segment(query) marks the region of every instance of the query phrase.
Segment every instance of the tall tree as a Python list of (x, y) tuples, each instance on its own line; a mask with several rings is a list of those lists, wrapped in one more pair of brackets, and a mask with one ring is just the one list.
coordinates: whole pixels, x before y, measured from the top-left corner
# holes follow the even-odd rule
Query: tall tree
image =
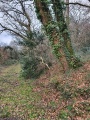
[[(63, 67), (65, 71), (70, 67), (68, 66), (76, 67), (78, 62), (75, 57), (74, 52), (72, 47), (71, 42), (68, 31), (67, 25), (66, 25), (63, 13), (63, 6), (61, 1), (59, 0), (51, 0), (51, 3), (48, 2), (50, 1), (40, 0), (35, 0), (36, 9), (38, 18), (40, 19), (42, 23), (45, 28), (46, 32), (49, 37), (50, 40), (52, 44), (52, 46), (56, 55), (59, 59), (62, 64)], [(53, 16), (51, 12), (50, 11), (50, 7), (48, 7), (52, 5), (54, 7), (52, 7), (53, 9), (52, 10), (54, 14), (55, 19), (54, 21)]]
[(29, 4), (31, 3), (28, 4), (28, 0), (25, 1), (21, 0), (11, 0), (13, 1), (5, 0), (1, 0), (0, 3), (0, 21), (1, 19), (0, 26), (0, 33), (2, 33), (4, 31), (8, 32), (16, 37), (18, 37), (22, 39), (27, 39), (27, 34), (25, 33), (30, 33), (31, 31), (31, 26), (30, 28), (31, 22), (31, 17), (29, 13), (31, 12), (31, 8)]
[(46, 33), (49, 37), (51, 44), (53, 48), (54, 52), (59, 59), (61, 63), (64, 70), (65, 72), (68, 68), (68, 63), (66, 59), (65, 53), (64, 53), (63, 49), (62, 45), (63, 46), (60, 40), (60, 35), (58, 34), (60, 34), (56, 25), (55, 26), (55, 21), (53, 21), (52, 14), (51, 16), (50, 10), (48, 6), (48, 5), (47, 1), (43, 0), (35, 0), (36, 9), (37, 15), (37, 16), (40, 20), (44, 27), (46, 31)]

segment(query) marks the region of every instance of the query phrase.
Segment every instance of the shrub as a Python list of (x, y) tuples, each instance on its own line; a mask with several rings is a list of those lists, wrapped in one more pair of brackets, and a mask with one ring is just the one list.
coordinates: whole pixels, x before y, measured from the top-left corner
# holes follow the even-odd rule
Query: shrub
[(76, 57), (73, 57), (69, 64), (70, 66), (71, 67), (75, 69), (76, 68), (78, 68), (82, 66), (82, 63), (78, 57), (74, 58)]
[(41, 74), (42, 72), (43, 74), (44, 68), (39, 68), (40, 62), (41, 61), (37, 58), (33, 56), (31, 57), (26, 57), (22, 58), (21, 63), (22, 71), (21, 72), (21, 76), (25, 78), (25, 79), (34, 78), (38, 78)]

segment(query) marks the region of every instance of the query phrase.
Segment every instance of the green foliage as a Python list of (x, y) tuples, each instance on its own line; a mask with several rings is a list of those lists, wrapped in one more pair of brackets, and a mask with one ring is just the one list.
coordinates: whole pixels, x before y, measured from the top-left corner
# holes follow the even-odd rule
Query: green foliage
[(72, 57), (72, 58), (69, 62), (70, 67), (76, 69), (74, 68), (78, 68), (82, 66), (82, 63), (79, 58), (75, 57)]
[(62, 120), (67, 120), (68, 119), (68, 115), (66, 111), (62, 110), (59, 115), (59, 118)]
[(43, 68), (40, 68), (39, 70), (40, 59), (35, 57), (35, 55), (38, 56), (37, 53), (38, 53), (35, 49), (39, 44), (43, 42), (45, 35), (43, 33), (34, 31), (30, 33), (26, 32), (27, 38), (22, 41), (19, 41), (19, 44), (23, 46), (24, 46), (24, 50), (22, 50), (20, 54), (21, 60), (20, 62), (22, 66), (21, 76), (28, 79), (31, 78), (35, 78), (39, 77), (39, 75), (43, 72)]
[(21, 76), (27, 79), (32, 78), (36, 78), (40, 76), (40, 75), (43, 71), (43, 69), (39, 69), (39, 67), (38, 66), (40, 61), (39, 60), (39, 59), (33, 56), (31, 57), (26, 57), (22, 58), (21, 63), (22, 67)]
[(10, 116), (10, 113), (8, 111), (8, 107), (6, 107), (8, 106), (4, 107), (4, 111), (1, 107), (0, 110), (0, 118), (6, 118)]
[(90, 97), (90, 87), (88, 87), (86, 88), (78, 89), (76, 90), (77, 94), (78, 94), (84, 98), (87, 99)]
[(8, 59), (9, 60), (5, 60), (3, 63), (3, 65), (7, 66), (12, 65), (18, 63), (18, 60), (12, 59)]
[(21, 39), (18, 43), (21, 45), (26, 46), (32, 49), (36, 46), (38, 41), (36, 41), (36, 37), (35, 39), (36, 33), (35, 32), (31, 32), (31, 33), (26, 32), (26, 37), (27, 35), (26, 40), (25, 38), (22, 42)]
[(30, 33), (26, 32), (26, 37), (27, 35), (26, 39), (20, 40), (18, 42), (19, 45), (23, 46), (28, 48), (28, 49), (33, 51), (34, 48), (38, 45), (43, 42), (45, 35), (42, 33), (38, 31), (36, 31), (38, 32), (34, 31)]
[(70, 86), (68, 84), (62, 85), (58, 84), (57, 89), (59, 91), (60, 91), (63, 98), (63, 99), (67, 100), (72, 98), (73, 96), (73, 91), (71, 91)]
[(50, 32), (54, 32), (52, 31), (58, 27), (58, 26), (57, 22), (53, 21), (52, 21), (48, 22), (48, 23), (45, 27), (46, 31), (50, 34)]
[(52, 101), (50, 101), (49, 106), (53, 108), (56, 108), (57, 106), (56, 102)]
[(61, 56), (59, 49), (60, 49), (60, 45), (59, 44), (55, 44), (54, 46), (53, 44), (53, 53), (57, 56), (55, 57), (60, 58)]
[(67, 108), (69, 112), (71, 112), (73, 108), (73, 105), (68, 105)]

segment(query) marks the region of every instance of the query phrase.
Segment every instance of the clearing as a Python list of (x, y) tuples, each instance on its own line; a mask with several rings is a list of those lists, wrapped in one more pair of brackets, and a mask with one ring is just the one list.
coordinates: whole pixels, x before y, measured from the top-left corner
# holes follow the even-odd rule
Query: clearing
[(42, 76), (37, 80), (23, 80), (20, 76), (20, 66), (19, 64), (15, 64), (7, 67), (3, 66), (1, 67), (0, 72), (0, 120), (90, 120), (90, 62), (87, 62), (84, 66), (76, 70), (71, 70), (66, 73), (67, 74), (62, 74), (59, 69), (59, 66), (56, 65), (51, 68), (46, 74)]

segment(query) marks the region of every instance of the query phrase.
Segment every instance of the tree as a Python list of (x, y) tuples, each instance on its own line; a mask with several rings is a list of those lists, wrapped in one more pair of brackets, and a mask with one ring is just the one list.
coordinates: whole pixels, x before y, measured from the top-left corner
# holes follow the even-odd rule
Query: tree
[(90, 8), (83, 7), (79, 5), (73, 6), (75, 5), (70, 5), (70, 27), (69, 25), (70, 29), (70, 30), (72, 42), (75, 48), (76, 51), (77, 49), (77, 51), (81, 49), (85, 46), (89, 46), (89, 37), (90, 25), (89, 20), (90, 22), (89, 9)]
[(57, 26), (54, 26), (54, 22), (51, 15), (50, 11), (48, 7), (48, 4), (44, 1), (39, 0), (35, 0), (36, 9), (38, 20), (39, 18), (44, 27), (46, 31), (46, 33), (49, 37), (51, 44), (52, 44), (55, 55), (59, 58), (61, 63), (64, 70), (65, 72), (68, 68), (68, 64), (66, 59), (65, 54), (63, 50), (60, 45), (60, 39), (59, 32), (57, 28), (54, 28)]
[[(54, 52), (60, 61), (65, 71), (71, 66), (73, 67), (77, 66), (75, 60), (76, 62), (76, 60), (71, 43), (71, 41), (69, 35), (67, 26), (65, 22), (65, 17), (64, 19), (63, 11), (64, 3), (60, 0), (50, 0), (52, 1), (46, 0), (32, 0), (34, 1), (29, 0), (16, 0), (8, 1), (10, 0), (5, 1), (1, 0), (0, 3), (0, 11), (2, 14), (2, 15), (4, 22), (2, 21), (0, 24), (0, 32), (7, 31), (13, 35), (18, 37), (26, 41), (27, 45), (29, 45), (28, 43), (31, 41), (30, 45), (32, 45), (33, 41), (34, 43), (36, 42), (32, 39), (31, 38), (30, 34), (32, 34), (32, 20), (34, 16), (36, 24), (38, 23), (36, 18), (35, 17), (37, 13), (38, 18), (41, 22), (45, 29), (46, 33), (46, 35), (48, 35)], [(66, 5), (70, 4), (71, 3), (66, 3)], [(36, 11), (35, 13), (35, 9), (36, 7)], [(33, 3), (34, 2), (34, 5)]]
[[(71, 43), (71, 41), (69, 35), (67, 26), (65, 22), (65, 19), (63, 13), (63, 3), (61, 1), (57, 0), (52, 0), (51, 3), (45, 2), (47, 1), (36, 0), (35, 1), (37, 16), (40, 20), (44, 27), (46, 31), (46, 33), (49, 37), (49, 39), (53, 48), (55, 55), (57, 56), (61, 63), (63, 67), (64, 71), (66, 71), (70, 66), (75, 67), (76, 67), (78, 62), (76, 63), (77, 60), (76, 60), (73, 49)], [(53, 5), (52, 10), (53, 11), (51, 14), (49, 6)], [(53, 18), (54, 15), (55, 21)], [(52, 14), (53, 12), (53, 16)]]
[[(77, 2), (68, 2), (70, 3), (67, 2), (64, 4), (69, 5), (79, 5), (83, 7), (90, 8), (90, 5), (81, 3), (81, 1)], [(88, 0), (89, 1), (90, 3), (90, 0)]]
[(28, 1), (28, 0), (25, 1), (21, 0), (11, 0), (13, 1), (6, 0), (8, 1), (1, 0), (0, 3), (0, 9), (1, 17), (0, 15), (1, 20), (0, 25), (0, 32), (2, 33), (4, 31), (8, 32), (16, 37), (18, 37), (22, 39), (27, 39), (27, 34), (25, 33), (30, 33), (31, 31), (31, 26), (30, 28), (31, 22), (31, 18), (29, 17), (31, 17), (29, 13), (31, 12), (30, 2), (29, 4)]

